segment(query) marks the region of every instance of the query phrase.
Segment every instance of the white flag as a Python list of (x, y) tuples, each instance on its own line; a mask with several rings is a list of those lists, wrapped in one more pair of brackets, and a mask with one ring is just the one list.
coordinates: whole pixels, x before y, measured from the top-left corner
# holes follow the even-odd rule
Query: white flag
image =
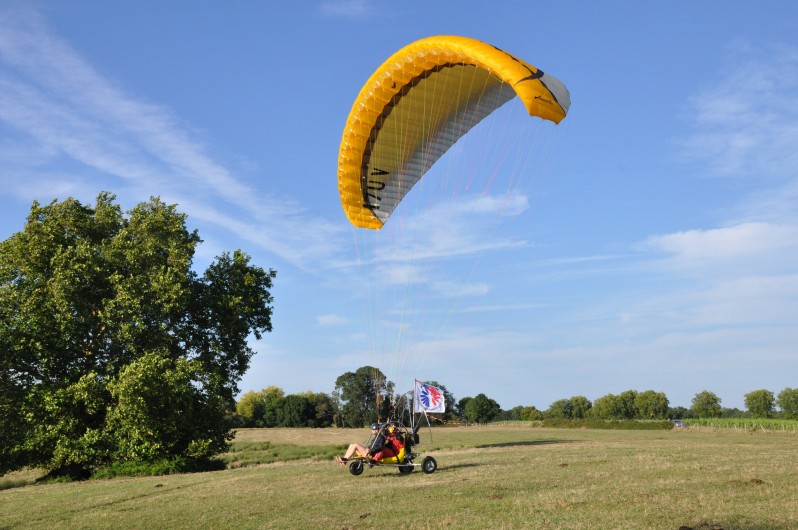
[(421, 382), (416, 380), (415, 387), (414, 412), (419, 413), (441, 413), (445, 412), (445, 400), (443, 391), (438, 388)]

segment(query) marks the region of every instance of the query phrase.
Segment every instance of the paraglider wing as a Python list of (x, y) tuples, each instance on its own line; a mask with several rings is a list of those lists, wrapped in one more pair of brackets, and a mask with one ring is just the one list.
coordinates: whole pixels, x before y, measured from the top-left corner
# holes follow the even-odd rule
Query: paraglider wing
[(403, 48), (390, 57), (367, 81), (354, 103), (343, 132), (338, 161), (338, 186), (343, 208), (350, 222), (357, 227), (380, 229), (402, 199), (436, 161), (460, 138), (489, 114), (518, 95), (529, 114), (558, 123), (564, 118), (570, 105), (570, 94), (561, 82), (523, 61), (491, 45), (469, 38), (449, 36), (424, 38)]

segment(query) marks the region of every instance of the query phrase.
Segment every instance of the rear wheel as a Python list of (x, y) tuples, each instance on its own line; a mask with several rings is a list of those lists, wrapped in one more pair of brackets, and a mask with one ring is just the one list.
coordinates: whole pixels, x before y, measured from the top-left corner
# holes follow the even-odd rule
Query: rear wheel
[(363, 460), (355, 460), (349, 464), (349, 472), (353, 475), (357, 476), (362, 474), (364, 470)]
[(422, 469), (426, 474), (430, 474), (434, 472), (437, 468), (437, 462), (433, 457), (429, 456), (422, 461)]
[(399, 466), (399, 470), (400, 474), (404, 475), (412, 473), (414, 466), (411, 464), (405, 464), (407, 465), (403, 465)]

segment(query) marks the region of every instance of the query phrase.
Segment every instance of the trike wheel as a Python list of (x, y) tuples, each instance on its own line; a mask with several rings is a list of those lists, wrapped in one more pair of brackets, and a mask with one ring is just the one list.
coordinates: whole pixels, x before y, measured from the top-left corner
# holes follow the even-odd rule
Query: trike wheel
[(349, 472), (353, 475), (357, 476), (362, 474), (364, 470), (363, 460), (357, 460), (350, 463), (348, 469), (349, 467)]
[(412, 473), (414, 466), (411, 464), (406, 464), (408, 465), (403, 465), (399, 466), (399, 470), (400, 474), (404, 475)]
[(429, 456), (424, 458), (422, 462), (422, 469), (426, 474), (430, 474), (434, 472), (437, 468), (437, 462), (433, 457)]

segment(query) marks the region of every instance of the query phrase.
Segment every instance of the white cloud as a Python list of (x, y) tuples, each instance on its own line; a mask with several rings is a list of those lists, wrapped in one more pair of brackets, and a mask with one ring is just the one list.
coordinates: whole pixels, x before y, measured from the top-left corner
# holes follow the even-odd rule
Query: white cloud
[(505, 312), (516, 312), (530, 310), (538, 310), (545, 306), (541, 304), (525, 303), (510, 303), (508, 304), (496, 304), (470, 305), (460, 310), (464, 313), (476, 313)]
[(344, 317), (334, 313), (329, 313), (331, 314), (320, 315), (316, 317), (317, 324), (324, 327), (333, 326), (340, 326), (345, 324), (349, 321)]
[(715, 279), (756, 275), (780, 274), (795, 270), (795, 265), (798, 260), (798, 226), (756, 222), (747, 222), (727, 227), (701, 230), (697, 229), (650, 237), (641, 247), (648, 250), (664, 253), (665, 257), (661, 264), (662, 269), (681, 273), (698, 274), (711, 280)]
[(370, 0), (331, 0), (323, 3), (320, 8), (322, 14), (332, 17), (341, 18), (349, 18), (362, 19), (371, 17), (378, 14), (379, 11)]
[(508, 193), (500, 195), (483, 195), (464, 201), (459, 201), (449, 204), (443, 206), (438, 214), (447, 217), (452, 214), (447, 214), (446, 209), (455, 212), (467, 214), (490, 214), (504, 216), (517, 216), (529, 209), (529, 200), (525, 195), (514, 193)]
[(490, 290), (489, 286), (484, 283), (473, 283), (444, 281), (437, 281), (432, 283), (432, 288), (438, 293), (443, 296), (451, 298), (457, 298), (469, 296), (482, 296), (487, 294)]
[(742, 176), (768, 180), (796, 178), (795, 169), (798, 165), (798, 95), (798, 49), (784, 47), (765, 50), (736, 46), (729, 60), (730, 65), (724, 78), (714, 86), (689, 99), (693, 132), (681, 142), (689, 159), (705, 164), (712, 174)]
[(690, 261), (722, 261), (752, 255), (760, 256), (767, 253), (798, 245), (798, 227), (763, 223), (743, 223), (735, 226), (703, 230), (691, 230), (648, 238), (647, 245), (675, 255), (679, 260)]
[(382, 264), (373, 271), (374, 275), (374, 280), (377, 285), (384, 284), (390, 286), (405, 286), (411, 284), (425, 283), (428, 279), (426, 276), (427, 272), (423, 268), (416, 265), (412, 265), (400, 263), (388, 263), (384, 265)]
[(359, 233), (364, 249), (373, 251), (373, 255), (363, 257), (366, 262), (376, 259), (381, 263), (413, 261), (418, 262), (451, 259), (464, 256), (471, 260), (475, 255), (502, 250), (528, 247), (530, 243), (521, 239), (515, 239), (497, 228), (507, 225), (505, 215), (518, 215), (528, 208), (527, 198), (522, 195), (484, 195), (476, 198), (447, 200), (410, 212), (396, 213), (379, 232)]
[[(5, 192), (26, 201), (37, 199), (48, 202), (57, 194), (73, 194), (77, 182), (92, 183), (93, 195), (103, 189), (110, 189), (131, 205), (156, 194), (177, 205), (190, 216), (189, 222), (200, 220), (224, 229), (304, 269), (314, 267), (338, 254), (337, 239), (343, 236), (344, 230), (320, 219), (314, 219), (295, 201), (282, 199), (260, 192), (236, 177), (234, 171), (215, 161), (203, 141), (168, 108), (129, 94), (109, 81), (64, 41), (50, 32), (39, 15), (32, 11), (5, 9), (0, 13), (0, 125), (12, 133), (15, 145), (0, 149), (0, 162), (9, 169), (3, 176)], [(21, 158), (19, 152), (40, 153), (37, 157)], [(65, 172), (63, 167), (75, 166), (74, 175)]]
[(720, 282), (697, 294), (698, 303), (686, 314), (688, 323), (698, 326), (724, 326), (728, 328), (739, 326), (756, 327), (772, 330), (782, 326), (794, 327), (798, 313), (798, 274), (764, 276), (748, 276)]

